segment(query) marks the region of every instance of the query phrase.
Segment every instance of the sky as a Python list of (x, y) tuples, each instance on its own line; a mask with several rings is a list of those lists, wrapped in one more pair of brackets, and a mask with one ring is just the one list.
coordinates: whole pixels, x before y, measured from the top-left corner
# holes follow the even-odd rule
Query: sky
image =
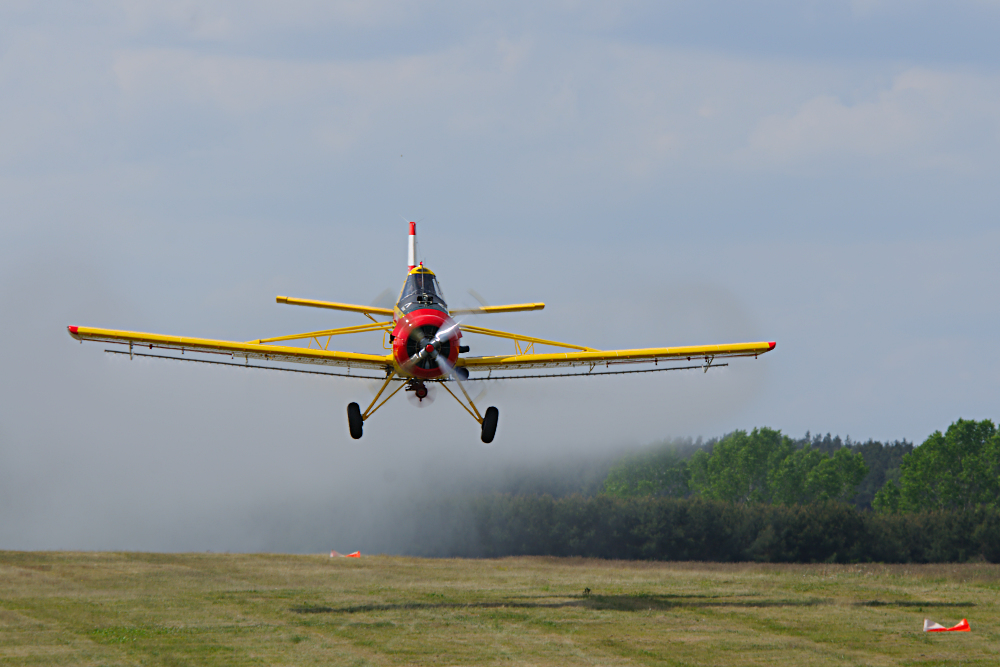
[[(998, 419), (1000, 243), (1000, 3), (992, 1), (626, 2), (168, 2), (99, 0), (10, 2), (0, 10), (0, 549), (407, 551), (401, 510), (418, 498), (458, 492), (514, 470), (573, 463), (681, 436), (712, 436), (756, 427), (918, 443), (959, 418)], [(276, 294), (366, 304), (405, 277), (407, 220), (418, 220), (421, 258), (437, 273), (452, 304), (470, 303), (469, 288), (495, 303), (545, 301), (545, 311), (497, 316), (480, 324), (604, 349), (775, 340), (776, 351), (714, 371), (491, 384), (482, 400), (501, 409), (494, 445), (482, 447), (475, 422), (445, 397), (422, 409), (396, 399), (367, 423), (362, 441), (348, 437), (345, 406), (372, 397), (366, 382), (113, 358), (98, 344), (78, 345), (64, 331), (71, 324), (239, 340), (361, 323), (354, 315), (276, 305)], [(342, 343), (352, 351), (379, 351), (380, 339), (362, 336)], [(505, 352), (500, 343), (469, 338), (474, 353)]]

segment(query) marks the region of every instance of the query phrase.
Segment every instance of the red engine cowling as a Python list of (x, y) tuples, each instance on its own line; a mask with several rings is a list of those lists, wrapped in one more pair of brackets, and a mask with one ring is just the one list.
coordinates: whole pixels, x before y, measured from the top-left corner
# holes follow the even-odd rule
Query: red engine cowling
[[(393, 331), (393, 357), (397, 367), (397, 372), (425, 379), (439, 378), (444, 374), (437, 363), (436, 355), (444, 356), (453, 367), (458, 357), (461, 332), (447, 314), (435, 309), (419, 309), (409, 313), (399, 319)], [(406, 364), (432, 341), (441, 329), (449, 329), (447, 337), (437, 343), (435, 353), (412, 365)]]

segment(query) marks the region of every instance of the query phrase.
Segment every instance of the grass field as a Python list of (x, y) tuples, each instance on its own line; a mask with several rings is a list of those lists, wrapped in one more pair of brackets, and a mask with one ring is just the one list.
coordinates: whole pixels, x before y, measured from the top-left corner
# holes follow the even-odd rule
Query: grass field
[[(1000, 566), (985, 564), (908, 566), (858, 565), (781, 565), (623, 562), (570, 559), (435, 560), (379, 556), (356, 559), (277, 555), (0, 552), (0, 664), (53, 665), (322, 665), (471, 664), (594, 665), (638, 664), (711, 665), (849, 665), (1000, 664)], [(950, 626), (967, 616), (972, 633), (921, 633), (924, 616)]]

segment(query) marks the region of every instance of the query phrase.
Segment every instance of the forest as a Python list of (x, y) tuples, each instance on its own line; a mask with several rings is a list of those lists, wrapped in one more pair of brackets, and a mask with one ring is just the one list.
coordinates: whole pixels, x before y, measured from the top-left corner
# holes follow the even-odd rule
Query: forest
[(794, 440), (768, 427), (732, 433), (718, 440), (691, 447), (666, 445), (619, 461), (609, 472), (602, 489), (605, 494), (619, 498), (650, 496), (685, 498), (697, 497), (739, 504), (758, 503), (784, 505), (800, 505), (829, 502), (847, 503), (860, 510), (872, 509), (881, 513), (971, 509), (982, 505), (1000, 509), (1000, 434), (991, 420), (978, 421), (958, 419), (943, 433), (936, 431), (917, 448), (907, 441), (853, 443), (848, 439), (815, 436)]
[(848, 503), (860, 509), (871, 509), (876, 494), (889, 482), (898, 482), (902, 460), (915, 449), (908, 441), (855, 443), (836, 437), (806, 434), (802, 439), (793, 439), (767, 427), (750, 432), (738, 431), (704, 443), (670, 441), (643, 453), (625, 457), (611, 468), (601, 490), (614, 497), (662, 496), (684, 498), (695, 496), (737, 503), (803, 504), (833, 500)]
[(798, 440), (766, 427), (737, 431), (709, 441), (673, 440), (608, 462), (599, 472), (578, 472), (578, 484), (562, 482), (555, 493), (544, 490), (546, 485), (480, 494), (436, 509), (437, 517), (452, 528), (450, 538), (416, 547), (424, 555), (489, 556), (524, 555), (588, 556), (627, 559), (789, 562), (1000, 562), (1000, 433), (991, 421), (958, 420), (942, 432), (935, 432), (918, 446), (906, 441), (867, 442), (808, 434)]

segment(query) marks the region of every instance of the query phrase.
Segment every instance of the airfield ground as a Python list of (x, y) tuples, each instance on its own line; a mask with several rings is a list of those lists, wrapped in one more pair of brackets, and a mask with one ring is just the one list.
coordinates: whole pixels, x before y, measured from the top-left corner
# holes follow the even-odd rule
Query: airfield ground
[[(497, 560), (437, 560), (379, 556), (358, 559), (279, 555), (0, 552), (0, 665), (347, 665), (460, 664), (605, 665), (628, 664), (715, 665), (995, 665), (1000, 663), (1000, 566), (987, 564), (902, 566), (866, 565), (782, 565), (624, 562), (546, 558), (516, 558)], [(967, 616), (972, 633), (922, 633), (925, 616), (949, 626)]]

